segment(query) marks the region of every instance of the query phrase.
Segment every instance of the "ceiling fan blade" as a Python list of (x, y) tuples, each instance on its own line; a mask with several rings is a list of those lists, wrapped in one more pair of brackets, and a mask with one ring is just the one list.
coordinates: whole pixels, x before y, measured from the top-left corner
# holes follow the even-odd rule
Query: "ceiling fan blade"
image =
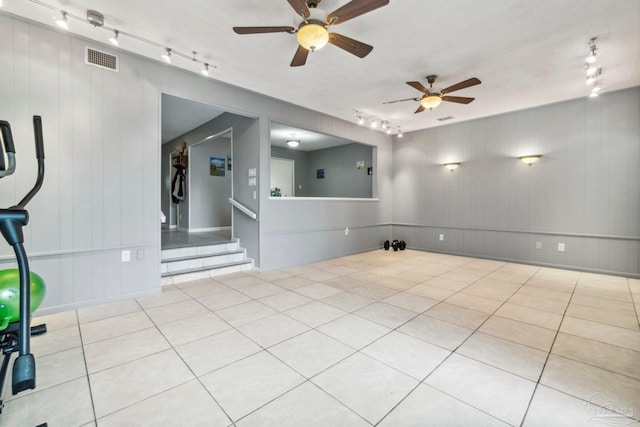
[(474, 100), (475, 98), (466, 97), (450, 96), (442, 96), (442, 100), (445, 101), (459, 103), (464, 104), (468, 104)]
[(356, 17), (364, 14), (386, 5), (389, 3), (389, 0), (352, 0), (352, 1), (330, 13), (326, 22), (333, 24), (340, 24)]
[(480, 84), (481, 82), (480, 80), (474, 77), (459, 83), (446, 88), (441, 91), (441, 94), (449, 93), (452, 92), (466, 88), (472, 86)]
[(358, 57), (363, 58), (369, 54), (373, 48), (372, 46), (366, 44), (342, 35), (335, 33), (329, 33), (329, 43), (330, 43)]
[(398, 102), (411, 101), (418, 101), (421, 99), (417, 98), (407, 98), (409, 99), (404, 99), (391, 101), (383, 102), (383, 104), (389, 104)]
[(414, 113), (415, 114), (419, 113), (425, 110), (425, 107), (421, 105), (419, 107)]
[(291, 33), (295, 33), (295, 28), (290, 26), (268, 26), (266, 27), (233, 27), (234, 32), (238, 34), (249, 34), (268, 33), (287, 32)]
[(309, 17), (310, 13), (308, 6), (305, 0), (287, 0), (289, 4), (290, 4), (297, 14), (305, 17), (305, 18)]
[(429, 94), (429, 90), (423, 86), (420, 82), (415, 81), (413, 82), (407, 82), (405, 83), (420, 91), (426, 94)]
[(294, 56), (290, 65), (292, 67), (300, 66), (305, 65), (309, 52), (310, 51), (301, 46), (298, 46), (298, 48)]

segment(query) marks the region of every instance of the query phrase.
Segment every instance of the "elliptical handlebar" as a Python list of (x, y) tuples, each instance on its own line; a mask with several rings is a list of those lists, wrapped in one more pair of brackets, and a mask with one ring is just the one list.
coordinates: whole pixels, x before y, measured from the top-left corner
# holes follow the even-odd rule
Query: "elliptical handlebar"
[(15, 151), (10, 125), (7, 121), (2, 120), (0, 123), (0, 132), (2, 136), (2, 140), (4, 141), (4, 150), (7, 154), (8, 163), (8, 167), (5, 168), (4, 154), (2, 145), (0, 145), (0, 178), (10, 175), (14, 173), (16, 164), (15, 159)]
[(40, 189), (43, 183), (45, 170), (44, 165), (44, 158), (45, 160), (41, 116), (34, 115), (33, 118), (34, 134), (35, 140), (36, 156), (38, 163), (38, 174), (36, 182), (33, 187), (18, 204), (17, 207), (24, 208)]

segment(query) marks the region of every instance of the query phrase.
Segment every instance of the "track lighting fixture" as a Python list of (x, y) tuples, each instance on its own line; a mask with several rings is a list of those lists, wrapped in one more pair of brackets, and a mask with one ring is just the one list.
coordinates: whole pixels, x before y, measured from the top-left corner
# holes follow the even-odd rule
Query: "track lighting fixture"
[(402, 133), (399, 127), (392, 124), (385, 120), (380, 120), (376, 118), (371, 118), (367, 117), (356, 110), (353, 114), (357, 121), (358, 125), (363, 125), (367, 124), (373, 129), (379, 129), (390, 135), (394, 133), (400, 137)]
[(55, 23), (61, 28), (65, 30), (69, 29), (67, 18), (67, 12), (61, 10), (60, 15), (60, 16), (55, 18)]
[(600, 74), (600, 72), (597, 72), (597, 73), (591, 76), (587, 76), (585, 80), (586, 85), (591, 85), (595, 83), (597, 79)]
[(598, 69), (597, 65), (594, 63), (595, 64), (587, 65), (586, 66), (585, 71), (587, 76), (593, 76), (597, 73)]
[[(71, 18), (81, 23), (90, 24), (97, 29), (103, 29), (109, 32), (109, 36), (104, 37), (114, 46), (119, 47), (120, 36), (124, 36), (135, 40), (144, 44), (163, 49), (162, 59), (167, 63), (171, 63), (173, 55), (185, 59), (192, 59), (192, 61), (203, 65), (203, 68), (199, 70), (200, 74), (207, 75), (210, 67), (216, 68), (216, 66), (195, 58), (195, 50), (192, 57), (185, 53), (168, 48), (159, 43), (152, 40), (105, 25), (105, 17), (101, 12), (94, 10), (87, 10), (85, 15), (79, 15), (62, 10), (55, 6), (51, 5), (39, 0), (29, 0), (30, 2), (54, 11), (56, 15), (53, 19), (57, 26), (65, 30), (69, 30), (68, 20)], [(190, 67), (183, 67), (192, 71), (196, 71)], [(0, 6), (1, 8), (4, 0), (0, 0)]]
[(117, 47), (119, 46), (118, 35), (119, 37), (119, 32), (118, 30), (114, 30), (114, 34), (110, 37), (108, 39), (109, 42), (113, 45)]
[(589, 51), (588, 55), (585, 59), (585, 63), (584, 67), (585, 71), (585, 82), (587, 86), (593, 85), (589, 97), (593, 98), (598, 97), (599, 93), (602, 89), (599, 79), (602, 74), (602, 68), (599, 66), (597, 57), (598, 51), (596, 44), (596, 37), (590, 39), (588, 43), (589, 47)]
[(592, 64), (596, 63), (597, 59), (597, 46), (596, 48), (595, 42), (596, 38), (592, 38), (589, 42), (589, 54), (584, 61), (588, 64)]
[(170, 48), (165, 48), (165, 52), (163, 53), (161, 57), (166, 63), (170, 64), (171, 62), (171, 55), (172, 49)]

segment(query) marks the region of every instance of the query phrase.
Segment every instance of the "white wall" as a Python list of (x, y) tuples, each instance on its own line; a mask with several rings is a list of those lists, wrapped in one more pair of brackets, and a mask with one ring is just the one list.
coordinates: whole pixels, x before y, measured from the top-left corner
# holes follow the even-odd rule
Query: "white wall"
[[(13, 127), (19, 164), (16, 174), (0, 181), (0, 206), (12, 205), (29, 189), (36, 175), (31, 118), (35, 113), (43, 116), (47, 173), (43, 188), (30, 206), (31, 222), (26, 229), (26, 245), (33, 269), (44, 277), (49, 291), (40, 311), (44, 313), (159, 291), (160, 237), (160, 116), (161, 94), (165, 93), (222, 107), (227, 111), (257, 118), (233, 129), (234, 153), (234, 198), (260, 215), (260, 222), (253, 221), (234, 209), (233, 220), (236, 233), (260, 268), (272, 269), (365, 250), (380, 244), (353, 232), (345, 245), (336, 245), (329, 236), (343, 227), (364, 224), (377, 230), (388, 229), (391, 218), (391, 142), (387, 136), (360, 128), (354, 124), (218, 82), (168, 65), (135, 56), (43, 26), (0, 13), (0, 118), (10, 121)], [(386, 154), (384, 163), (379, 165), (381, 202), (309, 202), (284, 205), (269, 201), (269, 122), (273, 120), (376, 145)], [(116, 53), (120, 56), (120, 73), (88, 66), (84, 62), (85, 45)], [(303, 252), (295, 248), (299, 237), (311, 229), (315, 236)], [(12, 251), (4, 245), (0, 253), (0, 265), (13, 266)], [(258, 170), (258, 187), (248, 187), (247, 172), (251, 167)], [(121, 263), (121, 250), (132, 250), (132, 262)], [(224, 117), (219, 124), (228, 128), (233, 119)], [(330, 230), (320, 240), (316, 230)]]
[[(640, 273), (640, 87), (602, 95), (596, 100), (584, 98), (543, 107), (406, 134), (403, 140), (396, 140), (393, 153), (394, 219), (394, 238), (405, 240), (409, 247), (467, 255), (636, 276)], [(526, 154), (542, 154), (541, 160), (530, 168), (516, 158)], [(455, 172), (448, 172), (441, 164), (452, 161), (463, 163)], [(557, 250), (558, 243), (565, 243), (565, 253)], [(536, 242), (541, 242), (542, 249), (536, 249)], [(444, 242), (437, 238), (444, 233)]]
[[(231, 227), (231, 206), (228, 200), (232, 195), (232, 171), (227, 170), (226, 157), (231, 154), (231, 138), (221, 137), (210, 139), (191, 147), (190, 151), (189, 178), (189, 230), (205, 230), (215, 228)], [(210, 176), (210, 161), (211, 157), (221, 158), (225, 159), (225, 165), (224, 176)]]

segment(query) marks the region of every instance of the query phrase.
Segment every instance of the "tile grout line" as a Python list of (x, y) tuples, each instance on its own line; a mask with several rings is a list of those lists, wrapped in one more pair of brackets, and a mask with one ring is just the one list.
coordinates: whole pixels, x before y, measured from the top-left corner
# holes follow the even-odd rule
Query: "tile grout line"
[(74, 310), (76, 317), (78, 332), (80, 340), (80, 347), (82, 351), (83, 358), (85, 369), (86, 375), (86, 379), (89, 391), (89, 396), (93, 413), (93, 421), (97, 426), (98, 421), (93, 393), (93, 389), (91, 384), (86, 355), (85, 348), (79, 316), (78, 310)]
[[(418, 383), (415, 388), (401, 399), (379, 422), (383, 420), (397, 407), (417, 388), (422, 384), (431, 387), (440, 392), (444, 393), (462, 403), (488, 415), (495, 419), (505, 422), (507, 422), (492, 415), (481, 409), (474, 406), (469, 403), (459, 399), (457, 397), (449, 395), (449, 394), (429, 384), (425, 383), (426, 380), (455, 353), (459, 356), (460, 354), (456, 352), (470, 337), (475, 334), (484, 323), (492, 316), (506, 303), (507, 300), (503, 301), (502, 304), (495, 309), (492, 314), (489, 314), (486, 319), (475, 328), (472, 333), (467, 336), (455, 349), (451, 350), (441, 347), (450, 352), (447, 356)], [(461, 292), (468, 287), (481, 280), (496, 271), (490, 271), (485, 275), (468, 284), (464, 287), (455, 292), (450, 296), (424, 311), (421, 315), (425, 313), (443, 303), (446, 303), (446, 300)], [(493, 366), (481, 361), (475, 360), (477, 359), (469, 358), (490, 367), (495, 368), (508, 373), (516, 375), (512, 373)], [(527, 283), (525, 280), (517, 289), (512, 292), (512, 296)], [(527, 281), (531, 279), (535, 274), (531, 275)], [(466, 357), (468, 356), (461, 355), (461, 356)], [(439, 275), (434, 277), (440, 277)], [(440, 319), (435, 318), (439, 321)], [(462, 308), (467, 308), (466, 306)], [(451, 323), (446, 321), (445, 321), (447, 323)], [(469, 327), (465, 329), (470, 329)], [(399, 333), (403, 332), (398, 331)], [(429, 344), (436, 345), (431, 343)], [(408, 323), (408, 321), (404, 323)]]
[(562, 327), (563, 322), (572, 300), (574, 294), (579, 282), (580, 276), (578, 276), (572, 292), (568, 302), (553, 340), (549, 349), (544, 363), (537, 381), (535, 383), (534, 389), (529, 400), (528, 404), (520, 424), (520, 427), (523, 427), (525, 421), (529, 412), (532, 403), (535, 396), (542, 377), (546, 368), (549, 359), (558, 336)]

